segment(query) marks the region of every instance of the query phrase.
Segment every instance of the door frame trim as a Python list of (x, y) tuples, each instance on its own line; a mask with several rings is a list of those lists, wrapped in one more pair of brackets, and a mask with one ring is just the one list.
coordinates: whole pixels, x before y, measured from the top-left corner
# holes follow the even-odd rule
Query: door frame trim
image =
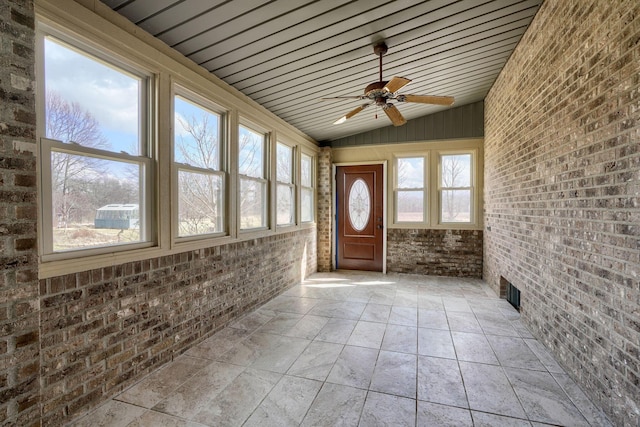
[(383, 165), (383, 174), (382, 178), (383, 182), (383, 248), (382, 271), (383, 275), (387, 273), (386, 265), (387, 261), (387, 216), (388, 211), (387, 206), (387, 160), (377, 160), (375, 161), (341, 162), (332, 164), (331, 193), (331, 207), (332, 211), (331, 232), (331, 269), (336, 270), (336, 237), (338, 216), (337, 212), (336, 201), (337, 190), (336, 179), (337, 167), (344, 166)]

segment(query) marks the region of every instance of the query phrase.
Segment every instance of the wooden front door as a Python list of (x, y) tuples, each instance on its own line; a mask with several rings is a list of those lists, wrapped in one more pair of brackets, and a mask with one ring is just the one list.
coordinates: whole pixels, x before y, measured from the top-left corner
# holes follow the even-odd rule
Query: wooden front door
[(383, 202), (383, 164), (374, 165), (340, 166), (336, 168), (337, 206), (337, 222), (336, 267), (340, 269), (348, 269), (378, 271), (383, 271), (383, 244), (384, 226), (383, 215), (384, 211)]

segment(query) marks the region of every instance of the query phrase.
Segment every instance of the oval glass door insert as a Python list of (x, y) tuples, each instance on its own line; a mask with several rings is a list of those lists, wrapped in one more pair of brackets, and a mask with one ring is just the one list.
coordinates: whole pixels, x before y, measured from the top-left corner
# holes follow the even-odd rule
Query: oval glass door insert
[(370, 211), (370, 194), (367, 186), (363, 179), (360, 178), (356, 179), (351, 188), (348, 201), (348, 207), (349, 219), (352, 226), (356, 231), (362, 231), (366, 226), (369, 221)]

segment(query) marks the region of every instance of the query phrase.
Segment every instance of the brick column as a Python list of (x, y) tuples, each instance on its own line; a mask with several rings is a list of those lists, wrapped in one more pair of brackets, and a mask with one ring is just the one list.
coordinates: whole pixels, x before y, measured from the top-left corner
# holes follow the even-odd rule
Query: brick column
[(317, 252), (318, 260), (318, 272), (326, 272), (331, 270), (331, 240), (332, 218), (332, 190), (331, 186), (332, 164), (331, 147), (322, 147), (318, 157), (318, 175), (317, 179), (318, 183), (317, 194), (317, 230), (318, 234), (317, 241), (318, 248)]
[(15, 0), (0, 3), (0, 101), (0, 254), (0, 327), (2, 334), (0, 341), (0, 424), (26, 426), (39, 425), (39, 369), (39, 313), (36, 226), (37, 217), (34, 72), (34, 13), (32, 0)]

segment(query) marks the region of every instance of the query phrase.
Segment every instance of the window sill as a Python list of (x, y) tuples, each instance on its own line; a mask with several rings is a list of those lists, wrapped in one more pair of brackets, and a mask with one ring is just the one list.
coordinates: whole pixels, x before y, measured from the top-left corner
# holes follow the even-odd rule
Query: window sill
[(214, 247), (293, 232), (310, 230), (316, 228), (316, 223), (305, 223), (300, 225), (277, 229), (276, 231), (267, 229), (249, 230), (241, 232), (237, 238), (229, 236), (210, 237), (201, 239), (185, 241), (175, 241), (170, 249), (166, 249), (156, 246), (147, 248), (127, 250), (87, 256), (80, 256), (59, 260), (39, 261), (39, 279), (43, 279), (95, 269), (118, 265), (196, 250)]
[(450, 230), (483, 230), (483, 225), (474, 223), (473, 224), (465, 223), (432, 224), (414, 223), (395, 223), (387, 226), (388, 229), (419, 229)]

